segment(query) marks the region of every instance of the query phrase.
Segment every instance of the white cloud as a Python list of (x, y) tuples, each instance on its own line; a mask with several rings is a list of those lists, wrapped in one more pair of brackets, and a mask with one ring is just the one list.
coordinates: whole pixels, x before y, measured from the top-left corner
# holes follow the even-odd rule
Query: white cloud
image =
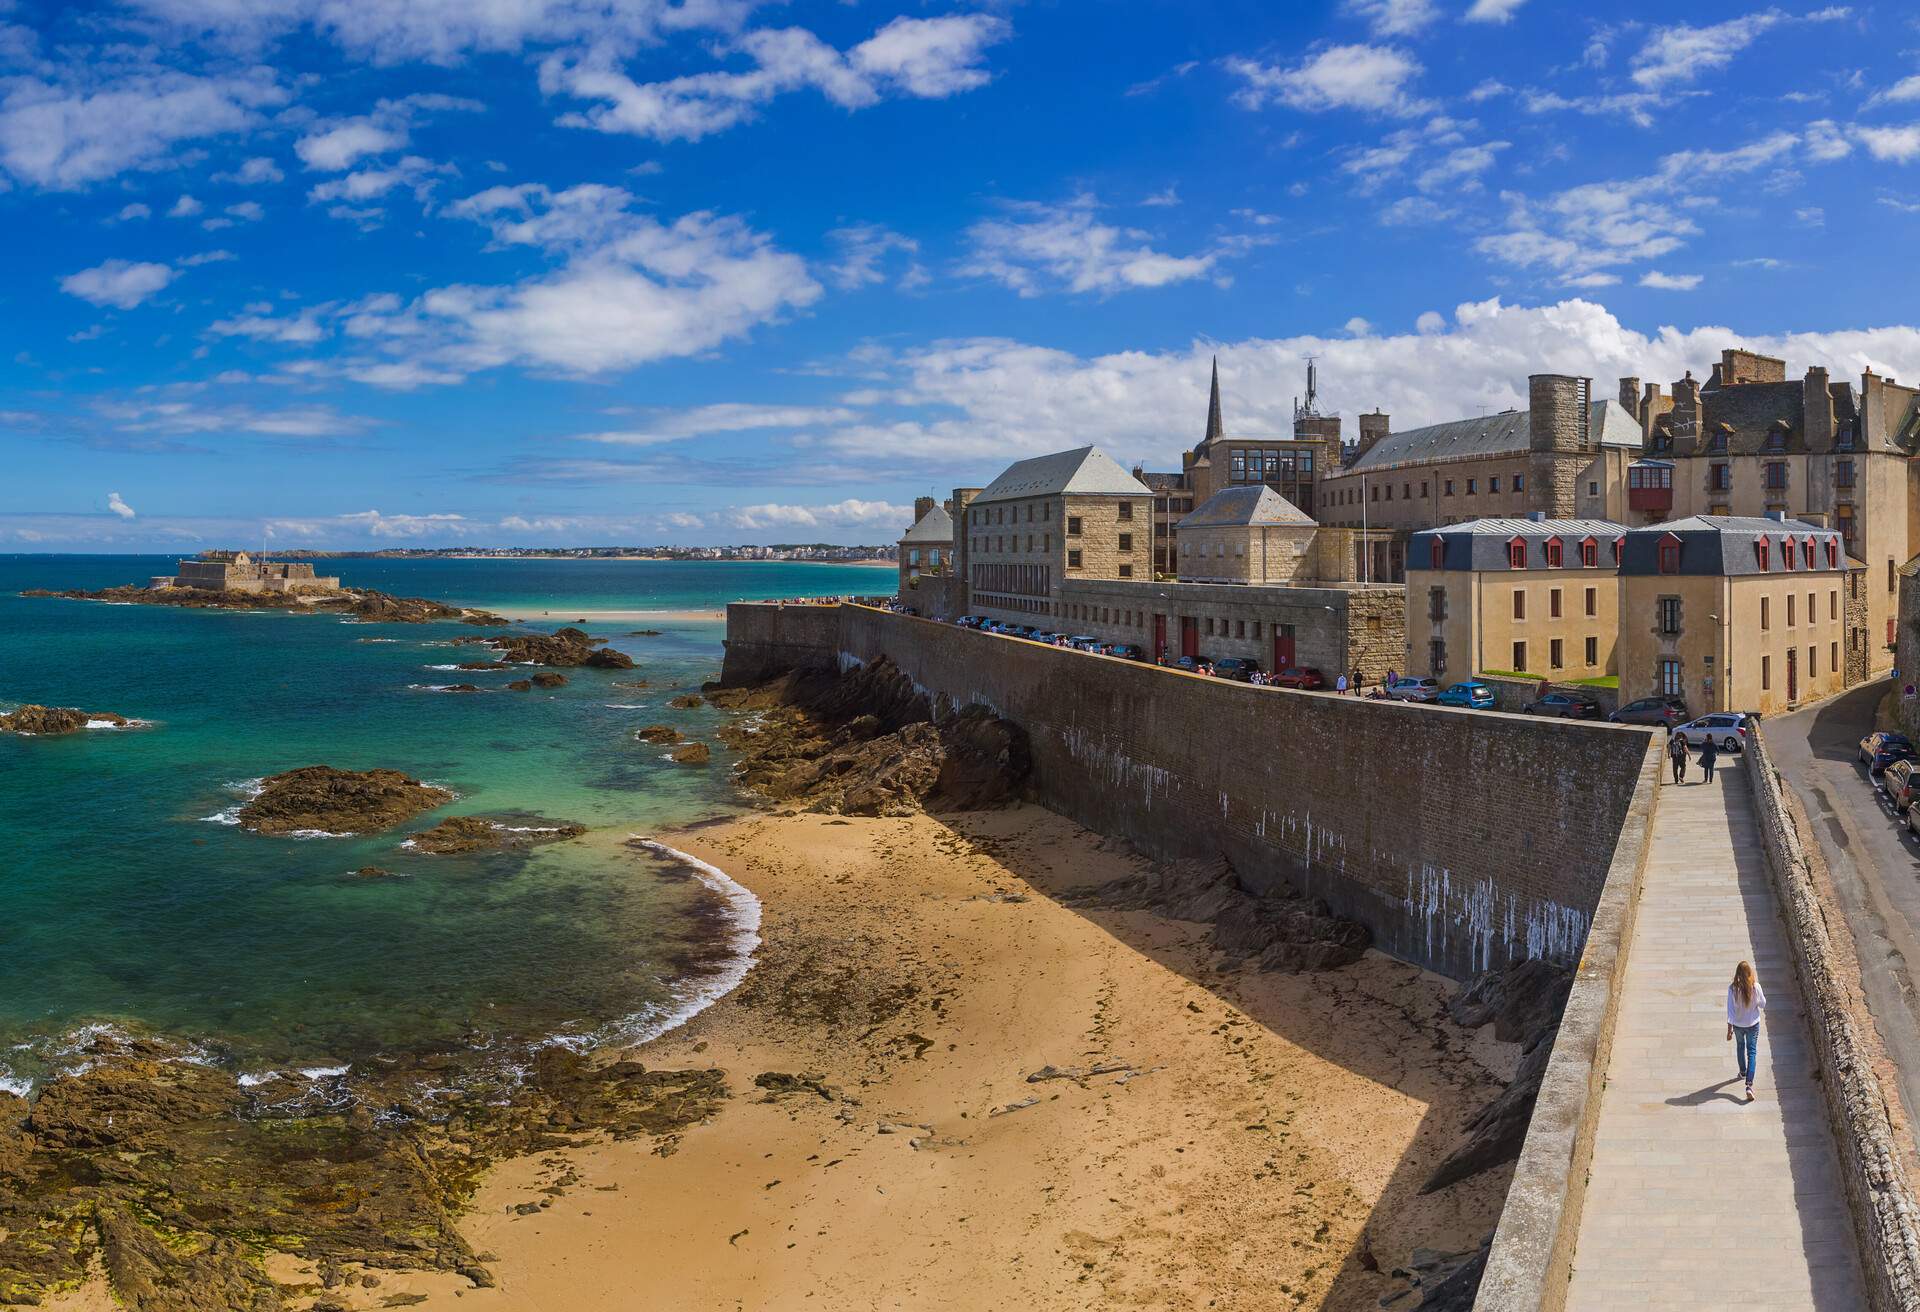
[(234, 171), (214, 174), (212, 181), (247, 186), (277, 183), (284, 179), (284, 173), (270, 157), (254, 157), (246, 160)]
[(1344, 330), (1349, 336), (1358, 337), (1365, 337), (1370, 335), (1372, 331), (1372, 324), (1363, 317), (1354, 316), (1345, 323)]
[(1886, 162), (1907, 163), (1920, 156), (1920, 123), (1897, 127), (1878, 127), (1856, 126), (1852, 130), (1856, 138), (1873, 158)]
[(1655, 270), (1646, 273), (1639, 279), (1639, 285), (1650, 289), (1674, 291), (1691, 291), (1697, 288), (1702, 281), (1702, 276), (1697, 274), (1674, 275)]
[(1416, 331), (1423, 335), (1432, 335), (1446, 331), (1447, 319), (1437, 311), (1425, 311), (1416, 319)]
[(120, 492), (114, 491), (109, 491), (107, 501), (108, 510), (121, 518), (129, 520), (136, 517), (136, 511), (122, 499)]
[(1167, 208), (1180, 206), (1181, 200), (1176, 187), (1171, 184), (1161, 190), (1145, 197), (1138, 203), (1145, 208)]
[(721, 526), (751, 532), (771, 530), (866, 528), (888, 530), (892, 535), (911, 515), (911, 507), (875, 500), (848, 499), (836, 503), (812, 506), (793, 504), (769, 503), (731, 508), (713, 517), (712, 521)]
[(326, 405), (316, 405), (264, 411), (245, 406), (209, 406), (168, 396), (142, 397), (131, 400), (97, 402), (93, 408), (120, 433), (173, 437), (241, 434), (298, 439), (337, 437), (362, 432), (368, 425), (364, 420), (342, 415)]
[(174, 270), (164, 264), (110, 259), (97, 266), (63, 277), (59, 283), (63, 291), (93, 304), (130, 310), (165, 288), (175, 277)]
[(208, 264), (231, 261), (237, 258), (233, 252), (222, 249), (217, 249), (181, 257), (177, 262), (180, 267), (185, 268), (197, 267)]
[(318, 342), (328, 334), (321, 321), (328, 307), (316, 307), (303, 311), (291, 318), (275, 317), (269, 311), (270, 307), (249, 307), (249, 312), (230, 318), (218, 320), (209, 325), (209, 331), (218, 336), (247, 338), (259, 341), (298, 345)]
[(1868, 106), (1884, 103), (1905, 103), (1920, 100), (1920, 73), (1903, 78), (1884, 90), (1874, 94), (1864, 103)]
[(578, 440), (618, 446), (650, 446), (718, 434), (770, 429), (792, 429), (841, 425), (856, 419), (859, 412), (842, 407), (819, 407), (718, 403), (661, 415), (640, 427), (572, 435)]
[(1343, 8), (1345, 12), (1366, 22), (1375, 37), (1409, 36), (1417, 34), (1438, 20), (1441, 15), (1433, 0), (1344, 0)]
[(349, 168), (359, 159), (399, 148), (408, 143), (408, 135), (403, 127), (379, 125), (368, 119), (353, 119), (320, 129), (296, 141), (294, 150), (309, 170), (338, 172)]
[[(917, 254), (920, 245), (914, 240), (880, 225), (864, 223), (830, 231), (827, 236), (838, 246), (839, 256), (829, 267), (828, 272), (835, 285), (844, 291), (885, 282), (886, 277), (881, 267), (891, 253), (898, 252), (908, 257)], [(910, 263), (907, 276), (912, 276), (919, 266)]]
[(191, 195), (183, 194), (176, 201), (167, 212), (167, 217), (174, 218), (186, 218), (196, 216), (204, 210), (204, 205)]
[(1098, 204), (1089, 196), (1081, 196), (1058, 206), (1021, 202), (1008, 206), (1013, 218), (978, 221), (966, 231), (970, 249), (958, 268), (962, 275), (993, 278), (1028, 298), (1049, 290), (1103, 294), (1163, 286), (1207, 276), (1229, 252), (1223, 245), (1196, 255), (1173, 256), (1151, 248), (1147, 232), (1098, 222)]
[(1804, 133), (1805, 147), (1810, 158), (1818, 162), (1829, 162), (1846, 157), (1852, 150), (1852, 145), (1834, 121), (1825, 119), (1808, 122)]
[(1296, 65), (1287, 67), (1236, 57), (1225, 60), (1225, 67), (1244, 83), (1233, 97), (1241, 107), (1255, 111), (1275, 102), (1309, 113), (1345, 109), (1404, 117), (1427, 112), (1433, 105), (1409, 94), (1410, 86), (1424, 70), (1418, 61), (1398, 47), (1351, 44), (1325, 47)]
[(1502, 24), (1509, 22), (1525, 0), (1474, 0), (1463, 21)]
[(1511, 143), (1504, 141), (1494, 141), (1476, 145), (1456, 148), (1435, 164), (1420, 173), (1415, 184), (1424, 192), (1479, 189), (1478, 175), (1493, 167), (1499, 152), (1508, 149)]
[(406, 155), (389, 167), (361, 169), (316, 185), (307, 192), (310, 203), (337, 201), (360, 204), (383, 197), (397, 188), (409, 189), (422, 204), (426, 204), (439, 174), (449, 171), (420, 156)]
[(146, 204), (135, 202), (125, 206), (115, 216), (115, 221), (124, 222), (145, 219), (151, 217), (152, 211)]
[(202, 77), (162, 70), (144, 70), (115, 77), (75, 74), (64, 80), (21, 78), (10, 81), (0, 99), (0, 169), (22, 182), (52, 190), (75, 190), (130, 170), (161, 166), (179, 143), (244, 131), (259, 123), (261, 110), (285, 104), (289, 96), (269, 70), (254, 70), (244, 74)]
[(984, 86), (991, 76), (981, 64), (986, 48), (1008, 38), (1012, 30), (1005, 20), (985, 13), (928, 18), (896, 17), (865, 41), (842, 53), (802, 28), (760, 29), (743, 33), (725, 46), (723, 51), (744, 56), (754, 67), (744, 72), (709, 71), (646, 84), (633, 81), (601, 47), (579, 56), (550, 56), (540, 67), (543, 90), (604, 103), (561, 119), (562, 124), (649, 137), (661, 141), (696, 140), (752, 119), (761, 107), (781, 94), (811, 88), (845, 110), (863, 109), (893, 95), (937, 100)]
[[(1699, 28), (1683, 24), (1655, 28), (1633, 60), (1632, 81), (1646, 89), (1669, 87), (1694, 81), (1704, 73), (1723, 68), (1762, 35), (1780, 24), (1796, 21), (1794, 17), (1776, 8), (1770, 8)], [(1798, 21), (1815, 22), (1836, 21), (1848, 17), (1850, 10), (1834, 7), (1811, 12)]]

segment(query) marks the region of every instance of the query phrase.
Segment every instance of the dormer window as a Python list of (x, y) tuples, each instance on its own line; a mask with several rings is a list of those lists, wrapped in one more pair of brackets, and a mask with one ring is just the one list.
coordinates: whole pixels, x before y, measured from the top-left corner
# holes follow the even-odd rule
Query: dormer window
[(1581, 541), (1579, 545), (1581, 565), (1586, 568), (1597, 568), (1598, 545), (1596, 539), (1590, 536)]
[(1431, 569), (1438, 571), (1444, 567), (1445, 544), (1443, 540), (1436, 536), (1430, 543), (1431, 563)]
[(1785, 568), (1791, 571), (1795, 566), (1794, 548), (1796, 544), (1794, 538), (1790, 535), (1782, 538), (1782, 561)]
[(1838, 569), (1838, 540), (1830, 536), (1825, 543), (1828, 569)]
[(1727, 449), (1727, 435), (1724, 429), (1717, 429), (1710, 434), (1709, 443), (1710, 450), (1717, 453), (1724, 453)]
[(1612, 546), (1613, 562), (1616, 567), (1621, 564), (1624, 554), (1625, 539), (1623, 535), (1614, 539)]
[(1682, 540), (1670, 532), (1661, 539), (1658, 549), (1658, 571), (1663, 574), (1677, 574), (1680, 568)]
[(1558, 537), (1550, 537), (1544, 545), (1546, 567), (1550, 569), (1557, 569), (1563, 566), (1563, 543)]
[(1786, 433), (1777, 427), (1769, 431), (1767, 439), (1767, 450), (1771, 452), (1781, 452), (1785, 450), (1786, 440)]
[(1806, 569), (1811, 570), (1816, 569), (1815, 556), (1815, 540), (1812, 535), (1808, 535), (1803, 541), (1803, 562)]
[(1768, 539), (1763, 536), (1756, 539), (1754, 544), (1757, 566), (1760, 571), (1768, 571), (1770, 567), (1770, 545)]
[(1514, 569), (1527, 569), (1527, 548), (1524, 539), (1516, 537), (1509, 541), (1508, 548), (1509, 568)]

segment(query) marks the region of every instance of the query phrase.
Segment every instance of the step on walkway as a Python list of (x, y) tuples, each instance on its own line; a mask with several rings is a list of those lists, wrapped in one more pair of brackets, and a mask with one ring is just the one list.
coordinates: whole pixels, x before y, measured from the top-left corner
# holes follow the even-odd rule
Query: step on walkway
[[(1865, 1307), (1851, 1227), (1784, 928), (1765, 864), (1742, 759), (1723, 756), (1712, 785), (1690, 761), (1685, 785), (1662, 784), (1604, 1093), (1567, 1305), (1571, 1309), (1811, 1309), (1852, 1312)], [(1753, 962), (1769, 1004), (1760, 1032), (1755, 1103), (1745, 1104), (1733, 1044), (1725, 1039), (1725, 989), (1742, 957)]]

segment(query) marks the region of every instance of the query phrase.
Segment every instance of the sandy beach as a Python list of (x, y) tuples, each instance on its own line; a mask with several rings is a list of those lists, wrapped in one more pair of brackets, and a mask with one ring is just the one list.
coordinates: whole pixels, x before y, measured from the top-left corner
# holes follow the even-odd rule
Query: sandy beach
[(1405, 1283), (1386, 1274), (1415, 1248), (1468, 1249), (1493, 1225), (1508, 1173), (1497, 1169), (1423, 1200), (1414, 1194), (1461, 1124), (1512, 1069), (1513, 1049), (1444, 1019), (1445, 981), (1378, 955), (1328, 975), (1217, 973), (1199, 925), (1063, 905), (1051, 895), (1133, 871), (1137, 859), (1047, 812), (1025, 807), (946, 819), (749, 818), (670, 839), (750, 886), (764, 903), (761, 959), (742, 987), (686, 1026), (632, 1053), (652, 1067), (721, 1067), (733, 1092), (724, 1110), (663, 1148), (645, 1140), (598, 1144), (506, 1163), (490, 1176), (461, 1225), (498, 1283), (481, 1290), (452, 1275), (381, 1275), (378, 1286), (331, 1291), (341, 1307), (377, 1307), (424, 1294), (420, 1307), (507, 1310), (773, 1308), (1369, 1307)]

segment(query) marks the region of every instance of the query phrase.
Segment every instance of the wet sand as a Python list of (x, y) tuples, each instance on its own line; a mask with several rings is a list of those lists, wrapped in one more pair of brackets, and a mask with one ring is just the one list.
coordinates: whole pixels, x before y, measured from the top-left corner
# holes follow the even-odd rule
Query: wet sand
[[(1045, 811), (1026, 807), (941, 820), (758, 816), (663, 838), (752, 888), (763, 904), (759, 961), (737, 990), (678, 1030), (628, 1054), (655, 1068), (720, 1067), (732, 1091), (724, 1108), (662, 1150), (651, 1141), (599, 1142), (509, 1162), (493, 1170), (460, 1225), (497, 1283), (482, 1289), (451, 1273), (358, 1272), (319, 1296), (339, 1307), (571, 1312), (653, 1309), (1368, 1308), (1406, 1284), (1386, 1274), (1419, 1247), (1468, 1250), (1492, 1227), (1508, 1181), (1505, 1167), (1420, 1199), (1415, 1191), (1516, 1060), (1513, 1048), (1445, 1020), (1446, 981), (1375, 953), (1341, 971), (1303, 977), (1221, 970), (1199, 924), (1064, 904), (1051, 896), (1130, 873), (1138, 858)], [(99, 1285), (52, 1305), (68, 1312), (109, 1308)], [(799, 1075), (815, 1086), (761, 1088), (758, 1075)]]

